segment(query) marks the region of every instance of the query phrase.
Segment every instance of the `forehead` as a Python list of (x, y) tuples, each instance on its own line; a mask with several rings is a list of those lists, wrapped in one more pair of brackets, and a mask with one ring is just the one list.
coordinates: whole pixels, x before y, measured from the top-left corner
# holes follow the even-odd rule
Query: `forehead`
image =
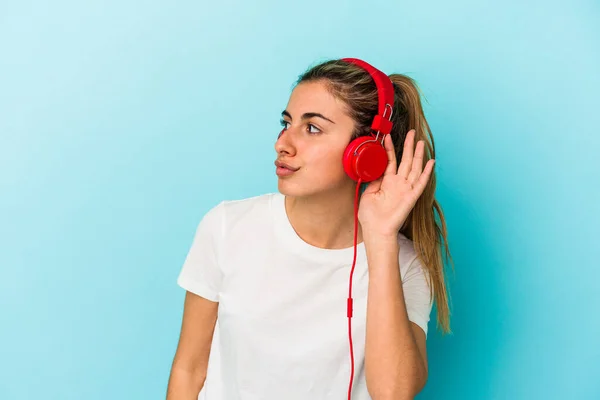
[(292, 115), (305, 112), (318, 112), (333, 117), (346, 115), (344, 103), (332, 95), (323, 81), (318, 81), (314, 82), (303, 82), (296, 86), (292, 92), (289, 99), (287, 109)]

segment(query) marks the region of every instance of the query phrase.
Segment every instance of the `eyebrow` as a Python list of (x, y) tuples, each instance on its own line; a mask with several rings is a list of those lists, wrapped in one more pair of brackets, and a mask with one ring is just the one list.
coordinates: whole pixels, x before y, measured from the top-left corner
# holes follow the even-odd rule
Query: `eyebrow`
[[(307, 112), (302, 115), (301, 119), (303, 120), (308, 119), (314, 117), (318, 117), (326, 120), (334, 124), (335, 124), (335, 122), (327, 118), (321, 114), (320, 113), (312, 112)], [(282, 116), (286, 116), (291, 119), (292, 119), (291, 115), (290, 114), (287, 110), (282, 111)]]

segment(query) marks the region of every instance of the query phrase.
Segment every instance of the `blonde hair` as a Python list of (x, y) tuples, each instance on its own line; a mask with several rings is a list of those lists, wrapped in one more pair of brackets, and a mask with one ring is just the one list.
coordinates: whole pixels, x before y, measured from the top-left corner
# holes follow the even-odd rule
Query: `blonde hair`
[[(418, 259), (427, 271), (431, 290), (430, 294), (436, 302), (437, 325), (444, 334), (450, 333), (450, 314), (449, 293), (447, 289), (442, 247), (446, 258), (454, 267), (448, 244), (446, 224), (442, 209), (435, 197), (436, 175), (434, 170), (426, 187), (400, 230), (401, 233), (413, 242)], [(377, 88), (371, 76), (362, 68), (341, 60), (330, 60), (312, 67), (300, 75), (296, 83), (320, 81), (324, 82), (332, 94), (347, 106), (347, 112), (356, 123), (352, 138), (371, 134), (370, 126), (378, 108)], [(393, 128), (390, 134), (395, 146), (397, 161), (401, 160), (405, 138), (408, 131), (415, 128), (415, 144), (420, 140), (424, 140), (425, 150), (423, 165), (435, 156), (434, 140), (422, 108), (419, 89), (414, 79), (402, 74), (388, 75), (394, 85), (395, 94), (394, 111), (392, 115)]]

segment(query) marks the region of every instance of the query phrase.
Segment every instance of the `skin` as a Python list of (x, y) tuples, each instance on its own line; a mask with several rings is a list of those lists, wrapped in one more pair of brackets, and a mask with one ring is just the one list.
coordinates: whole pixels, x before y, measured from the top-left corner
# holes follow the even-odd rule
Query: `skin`
[[(426, 339), (422, 329), (408, 320), (404, 303), (398, 261), (398, 243), (394, 235), (423, 189), (428, 177), (428, 166), (423, 172), (418, 160), (422, 157), (423, 146), (419, 143), (413, 160), (413, 135), (408, 134), (401, 166), (397, 171), (392, 142), (387, 135), (386, 143), (390, 163), (383, 178), (370, 184), (360, 201), (358, 239), (365, 242), (370, 275), (367, 314), (367, 339), (365, 353), (367, 385), (373, 400), (398, 399), (412, 399), (424, 386), (427, 376)], [(321, 81), (299, 84), (292, 92), (283, 117), (284, 129), (275, 144), (276, 158), (298, 169), (293, 175), (278, 178), (278, 189), (286, 198), (286, 209), (290, 222), (299, 236), (308, 243), (321, 248), (347, 248), (353, 245), (355, 183), (344, 173), (341, 161), (343, 152), (350, 140), (355, 124), (346, 112), (345, 105), (330, 94)], [(166, 400), (196, 399), (205, 381), (211, 343), (217, 316), (218, 304), (188, 292), (186, 296), (180, 337), (170, 374)], [(305, 113), (320, 113), (327, 119), (316, 116), (302, 118)]]
[(369, 184), (362, 196), (359, 208), (359, 218), (365, 231), (365, 244), (369, 266), (369, 282), (367, 312), (367, 328), (365, 358), (365, 371), (368, 389), (374, 399), (411, 399), (422, 390), (427, 380), (428, 373), (425, 334), (423, 330), (408, 319), (399, 269), (397, 232), (404, 222), (428, 183), (432, 172), (435, 160), (430, 160), (423, 169), (424, 141), (419, 141), (414, 151), (414, 130), (410, 130), (404, 144), (403, 155), (399, 167), (396, 162), (394, 147), (390, 136), (385, 137), (385, 146), (389, 162), (383, 177)]
[[(350, 141), (355, 122), (346, 114), (345, 105), (330, 94), (322, 82), (301, 83), (293, 90), (283, 116), (284, 130), (274, 145), (278, 160), (300, 169), (290, 176), (278, 178), (278, 191), (286, 196), (286, 208), (289, 220), (300, 237), (306, 242), (321, 248), (345, 248), (353, 245), (354, 226), (353, 215), (356, 183), (345, 174), (341, 161), (344, 150)], [(324, 115), (328, 120), (318, 117), (303, 119), (303, 114), (314, 112)], [(359, 228), (358, 237), (362, 243), (362, 234)]]
[[(386, 134), (384, 143), (389, 162), (383, 177), (370, 183), (360, 199), (358, 240), (365, 242), (369, 267), (369, 290), (367, 312), (367, 330), (365, 354), (365, 370), (368, 389), (373, 399), (412, 399), (424, 387), (427, 377), (426, 336), (422, 329), (408, 319), (404, 298), (398, 257), (399, 249), (396, 234), (426, 186), (433, 168), (433, 160), (423, 169), (424, 141), (414, 146), (414, 131), (410, 130), (406, 137), (402, 161), (398, 166), (391, 137)], [(341, 161), (344, 150), (351, 138), (355, 122), (347, 114), (345, 104), (330, 94), (323, 82), (300, 83), (294, 90), (284, 113), (284, 130), (275, 144), (278, 159), (300, 170), (289, 176), (278, 178), (278, 190), (286, 196), (286, 210), (290, 221), (299, 236), (312, 245), (324, 248), (344, 248), (353, 246), (355, 182), (344, 173)], [(320, 113), (326, 118), (314, 117), (304, 119), (303, 114)]]
[(171, 369), (167, 390), (166, 400), (195, 400), (203, 386), (206, 378), (210, 349), (217, 318), (218, 303), (210, 301), (190, 292), (186, 292), (180, 337)]

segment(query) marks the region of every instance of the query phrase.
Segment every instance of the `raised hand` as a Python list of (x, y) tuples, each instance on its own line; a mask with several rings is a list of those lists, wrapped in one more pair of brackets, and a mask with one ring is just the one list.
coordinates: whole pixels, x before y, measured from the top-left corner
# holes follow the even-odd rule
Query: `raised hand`
[(423, 170), (424, 146), (424, 141), (419, 141), (415, 147), (414, 143), (415, 131), (411, 130), (407, 134), (404, 144), (402, 159), (398, 167), (392, 139), (389, 134), (384, 136), (384, 144), (388, 157), (388, 165), (382, 177), (369, 183), (361, 197), (359, 205), (358, 216), (363, 232), (386, 236), (396, 236), (398, 231), (412, 210), (416, 202), (423, 192), (430, 178), (435, 160), (429, 160)]

